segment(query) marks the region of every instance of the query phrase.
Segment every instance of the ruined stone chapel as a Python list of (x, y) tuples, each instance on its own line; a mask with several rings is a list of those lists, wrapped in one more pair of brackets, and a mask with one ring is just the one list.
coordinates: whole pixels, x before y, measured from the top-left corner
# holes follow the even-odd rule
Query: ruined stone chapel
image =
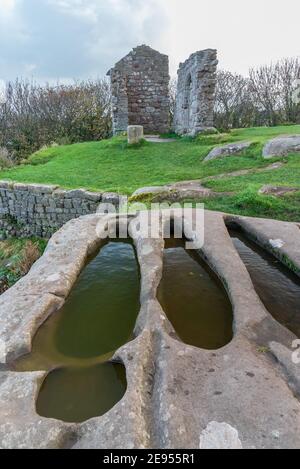
[[(157, 133), (163, 134), (170, 131), (169, 64), (168, 56), (160, 53), (145, 45), (135, 48), (125, 57), (118, 62), (108, 73), (111, 82), (112, 102), (113, 134), (117, 134), (126, 131), (129, 125), (142, 125), (146, 134)], [(212, 48), (192, 54), (184, 63), (179, 65), (177, 91), (173, 130), (180, 135), (194, 135), (213, 128), (213, 114), (216, 83), (217, 59), (217, 51)]]

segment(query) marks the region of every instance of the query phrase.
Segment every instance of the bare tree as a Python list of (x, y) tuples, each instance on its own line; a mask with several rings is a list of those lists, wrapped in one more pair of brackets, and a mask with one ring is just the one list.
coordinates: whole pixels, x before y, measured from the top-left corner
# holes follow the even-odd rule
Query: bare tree
[(294, 98), (295, 92), (299, 84), (298, 80), (300, 79), (300, 62), (299, 58), (286, 58), (277, 63), (277, 72), (279, 77), (280, 89), (281, 106), (284, 116), (284, 118), (287, 123), (296, 121), (299, 109), (299, 104)]
[(169, 89), (170, 107), (170, 117), (171, 129), (173, 126), (174, 119), (175, 113), (176, 100), (177, 90), (177, 82), (178, 84), (177, 78), (173, 77), (170, 81)]
[(289, 123), (296, 123), (300, 121), (300, 107), (299, 100), (295, 99), (296, 87), (299, 86), (300, 76), (300, 69), (299, 58), (286, 58), (274, 64), (269, 65), (250, 70), (248, 78), (225, 71), (219, 71), (217, 77), (217, 83), (215, 113), (215, 122), (217, 127), (223, 129), (266, 125), (271, 126)]
[(43, 86), (23, 80), (17, 80), (12, 83), (8, 83), (5, 95), (5, 104), (0, 104), (0, 146), (6, 147), (10, 152), (16, 154), (20, 160), (43, 146), (55, 142), (68, 142), (72, 143), (100, 139), (109, 136), (111, 132), (111, 126), (110, 105), (111, 101), (109, 83), (105, 80), (78, 82), (71, 85)]
[(249, 80), (240, 75), (221, 70), (217, 74), (216, 100), (215, 109), (215, 122), (218, 128), (228, 129), (236, 127), (243, 127), (251, 124), (254, 120), (254, 113), (255, 115), (251, 94), (249, 88)]
[(278, 72), (278, 65), (271, 65), (269, 66), (262, 66), (257, 69), (250, 69), (249, 75), (250, 81), (250, 90), (253, 95), (258, 111), (263, 112), (265, 115), (266, 123), (271, 126), (277, 125), (280, 121), (280, 95), (281, 91), (280, 86), (280, 80)]

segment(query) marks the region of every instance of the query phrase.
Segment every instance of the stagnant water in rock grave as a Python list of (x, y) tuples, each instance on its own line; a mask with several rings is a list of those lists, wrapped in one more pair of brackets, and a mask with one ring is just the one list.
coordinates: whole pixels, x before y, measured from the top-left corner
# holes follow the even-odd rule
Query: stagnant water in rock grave
[(37, 401), (36, 406), (37, 413), (42, 416), (50, 418), (54, 418), (68, 422), (75, 422), (79, 423), (94, 417), (101, 416), (108, 412), (111, 408), (121, 400), (125, 393), (127, 385), (124, 366), (117, 364), (103, 363), (98, 365), (74, 368), (64, 368), (58, 369), (50, 373), (42, 385)]
[(158, 291), (158, 298), (162, 306), (180, 339), (187, 344), (210, 350), (216, 350), (228, 344), (233, 339), (233, 316), (231, 303), (223, 286), (217, 277), (195, 251), (191, 250), (187, 251), (182, 240), (170, 239), (165, 241), (164, 262), (163, 276)]
[(244, 235), (242, 231), (235, 229), (229, 228), (229, 232), (233, 240), (235, 246), (249, 273), (256, 291), (269, 313), (281, 324), (300, 337), (300, 280), (298, 276), (294, 274), (278, 260)]
[(113, 407), (124, 395), (127, 388), (125, 368), (121, 365), (107, 362), (117, 349), (129, 341), (132, 337), (134, 327), (140, 306), (139, 302), (140, 284), (138, 264), (132, 244), (125, 242), (110, 242), (102, 247), (99, 252), (85, 267), (62, 308), (54, 314), (41, 326), (33, 340), (32, 353), (21, 358), (15, 365), (15, 370), (22, 371), (49, 370), (49, 374), (43, 382), (37, 401), (37, 412), (43, 416), (71, 422), (81, 422), (93, 417), (101, 416)]

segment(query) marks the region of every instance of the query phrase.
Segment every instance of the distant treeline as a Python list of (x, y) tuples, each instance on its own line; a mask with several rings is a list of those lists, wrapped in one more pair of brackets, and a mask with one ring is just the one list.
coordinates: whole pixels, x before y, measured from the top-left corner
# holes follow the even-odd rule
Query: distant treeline
[(215, 114), (215, 124), (218, 129), (224, 129), (259, 126), (272, 126), (296, 123), (300, 123), (300, 62), (299, 58), (292, 58), (290, 59), (284, 59), (268, 66), (263, 66), (249, 71), (249, 76), (246, 77), (226, 71), (219, 71), (217, 77), (217, 84)]
[(103, 139), (111, 134), (110, 100), (110, 92), (109, 85), (106, 80), (78, 82), (71, 85), (44, 86), (24, 80), (18, 80), (8, 83), (4, 94), (1, 98), (0, 109), (0, 146), (2, 154), (7, 153), (10, 159), (20, 161), (35, 151), (46, 145), (71, 143)]
[[(111, 117), (110, 113), (111, 99), (109, 84), (106, 80), (77, 82), (70, 85), (41, 85), (23, 80), (8, 83), (4, 94), (0, 100), (0, 167), (21, 161), (37, 150), (46, 145), (71, 143), (103, 139), (111, 135)], [(300, 88), (300, 62), (298, 58), (282, 60), (274, 64), (250, 70), (248, 78), (226, 71), (218, 71), (217, 82), (215, 113), (215, 126), (220, 130), (227, 130), (233, 128), (259, 126), (273, 126), (283, 124), (300, 123), (300, 108), (296, 90)], [(171, 102), (170, 107), (171, 119), (174, 112), (176, 89), (176, 80), (172, 80), (170, 87)]]

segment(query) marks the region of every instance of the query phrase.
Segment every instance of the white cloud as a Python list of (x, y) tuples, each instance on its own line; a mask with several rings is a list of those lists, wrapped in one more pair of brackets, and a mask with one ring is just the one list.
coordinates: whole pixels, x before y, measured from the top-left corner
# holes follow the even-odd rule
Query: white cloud
[(172, 60), (172, 73), (175, 73), (179, 62), (184, 60), (194, 51), (212, 47), (217, 48), (221, 67), (234, 71), (246, 74), (250, 67), (271, 62), (283, 58), (300, 55), (299, 36), (300, 0), (274, 0), (270, 1), (254, 0), (249, 1), (233, 0), (211, 0), (207, 2), (199, 0), (164, 0), (163, 3), (169, 19), (162, 41)]
[(94, 25), (90, 31), (90, 36), (88, 40), (88, 53), (93, 60), (97, 60), (101, 55), (114, 58), (111, 64), (107, 59), (107, 69), (126, 54), (134, 47), (140, 44), (146, 43), (154, 47), (160, 48), (159, 40), (166, 22), (166, 18), (158, 0), (149, 0), (146, 2), (143, 0), (106, 0), (105, 7), (101, 6), (97, 0), (92, 0), (89, 5), (93, 12), (91, 15), (94, 21)]
[(0, 0), (0, 12), (2, 17), (2, 15), (4, 16), (12, 14), (16, 6), (16, 0)]
[(159, 48), (159, 37), (165, 23), (165, 18), (161, 13), (158, 0), (91, 0), (16, 0), (15, 9), (9, 20), (5, 21), (0, 29), (0, 68), (5, 78), (13, 79), (17, 76), (28, 76), (42, 81), (46, 79), (58, 80), (62, 77), (69, 78), (83, 78), (97, 76), (103, 76), (110, 67), (133, 47), (142, 43), (148, 43)]
[[(102, 76), (109, 68), (132, 48), (139, 44), (146, 43), (159, 48), (159, 39), (166, 21), (163, 8), (161, 8), (159, 0), (118, 0), (105, 0), (105, 2), (100, 0), (47, 0), (60, 14), (78, 19), (82, 22), (89, 24), (89, 29), (83, 43), (85, 57), (95, 65), (99, 63), (99, 69), (92, 72)], [(105, 63), (105, 67), (100, 65)]]
[(6, 10), (10, 11), (11, 10), (15, 7), (16, 1), (17, 0), (0, 0), (0, 5), (1, 11)]
[(101, 3), (92, 0), (87, 2), (86, 0), (47, 0), (49, 5), (53, 6), (55, 8), (63, 14), (72, 16), (79, 17), (84, 20), (87, 20), (93, 23), (96, 21), (97, 8)]
[(299, 55), (299, 30), (300, 4), (299, 0), (285, 0), (283, 9), (282, 0), (241, 2), (240, 0), (211, 0), (207, 2), (198, 0), (22, 0), (0, 0), (0, 67), (2, 79), (11, 79), (22, 75), (36, 78), (40, 80), (53, 80), (103, 76), (110, 67), (137, 45), (145, 43), (170, 56), (171, 74), (175, 75), (179, 62), (184, 60), (194, 51), (212, 47), (217, 48), (220, 62), (220, 67), (246, 74), (249, 67), (271, 62), (284, 57)]

